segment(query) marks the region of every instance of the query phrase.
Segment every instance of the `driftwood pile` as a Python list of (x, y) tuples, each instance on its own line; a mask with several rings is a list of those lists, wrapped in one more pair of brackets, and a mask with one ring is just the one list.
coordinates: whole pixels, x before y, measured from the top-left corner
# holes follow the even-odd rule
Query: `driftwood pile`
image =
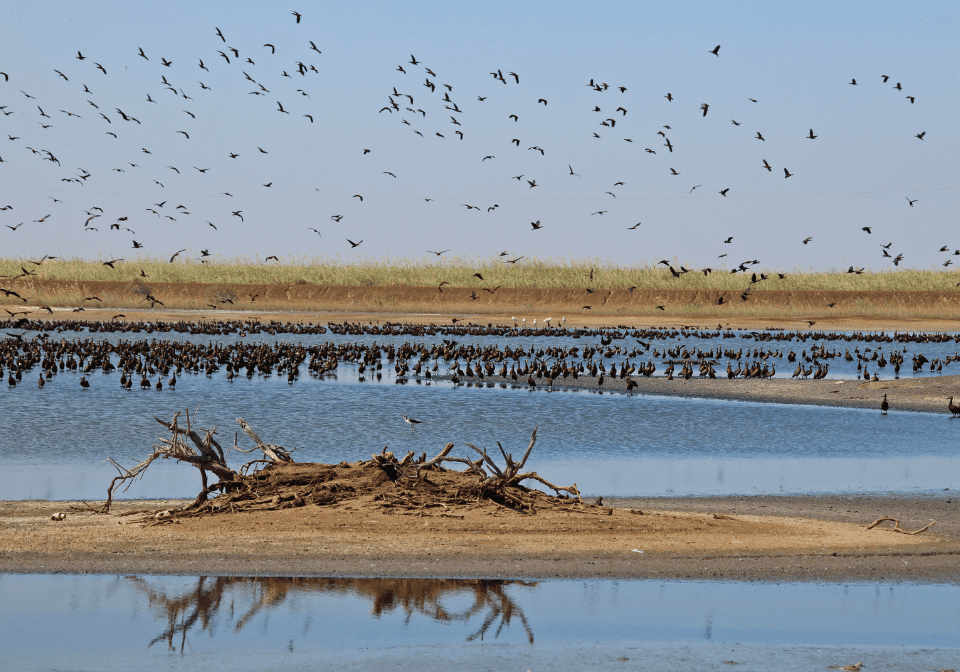
[[(497, 443), (504, 464), (501, 468), (486, 451), (469, 443), (465, 444), (479, 455), (476, 460), (450, 455), (455, 445), (449, 442), (434, 458), (428, 460), (425, 452), (417, 459), (412, 451), (400, 459), (385, 448), (366, 461), (336, 464), (294, 463), (289, 451), (280, 446), (265, 443), (241, 417), (236, 421), (257, 446), (246, 451), (238, 447), (236, 435), (232, 448), (245, 454), (259, 450), (263, 455), (234, 470), (227, 465), (225, 452), (216, 439), (216, 428), (200, 430), (203, 436), (193, 428), (195, 419), (186, 411), (186, 427), (180, 426), (180, 412), (170, 422), (154, 418), (171, 432), (170, 438), (162, 438), (147, 458), (128, 470), (111, 459), (120, 474), (111, 481), (102, 513), (108, 512), (117, 488), (127, 487), (157, 459), (172, 459), (192, 465), (201, 472), (202, 490), (193, 502), (179, 511), (163, 511), (155, 515), (157, 521), (229, 512), (275, 510), (307, 505), (328, 506), (349, 502), (363, 503), (386, 512), (417, 515), (433, 510), (441, 516), (458, 517), (455, 509), (488, 506), (530, 515), (546, 508), (582, 509), (584, 505), (576, 485), (557, 486), (532, 471), (523, 471), (537, 440), (536, 428), (521, 459), (516, 460)], [(555, 496), (526, 486), (525, 482), (537, 482), (554, 491)], [(450, 464), (464, 465), (464, 469), (447, 469)]]

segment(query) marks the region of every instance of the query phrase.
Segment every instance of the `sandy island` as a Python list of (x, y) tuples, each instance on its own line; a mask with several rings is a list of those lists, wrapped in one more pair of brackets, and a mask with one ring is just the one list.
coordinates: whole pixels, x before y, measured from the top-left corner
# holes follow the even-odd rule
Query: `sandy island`
[[(947, 492), (943, 497), (924, 498), (839, 496), (624, 500), (611, 501), (614, 507), (586, 505), (581, 513), (540, 512), (529, 516), (505, 509), (498, 513), (459, 510), (399, 515), (352, 504), (328, 507), (309, 506), (278, 511), (223, 514), (160, 525), (132, 513), (177, 508), (186, 501), (121, 501), (108, 516), (69, 512), (69, 502), (0, 502), (0, 573), (131, 573), (206, 575), (311, 576), (654, 578), (851, 581), (860, 580), (956, 581), (960, 576), (960, 501)], [(937, 524), (918, 536), (893, 532), (889, 522), (868, 531), (865, 527), (882, 515), (900, 518), (902, 529), (913, 531), (935, 520)], [(52, 522), (51, 515), (66, 510), (66, 520)]]

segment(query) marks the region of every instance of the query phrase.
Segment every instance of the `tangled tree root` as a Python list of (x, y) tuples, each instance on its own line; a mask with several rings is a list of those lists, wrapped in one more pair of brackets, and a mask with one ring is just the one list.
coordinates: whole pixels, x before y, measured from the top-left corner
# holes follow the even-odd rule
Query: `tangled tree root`
[[(428, 460), (425, 453), (415, 459), (412, 451), (401, 459), (384, 449), (366, 461), (335, 464), (295, 463), (283, 447), (264, 443), (244, 420), (236, 420), (258, 446), (243, 451), (234, 443), (233, 448), (241, 452), (262, 451), (263, 458), (248, 462), (236, 471), (228, 467), (223, 450), (214, 438), (217, 429), (205, 430), (204, 438), (195, 432), (188, 411), (186, 429), (178, 425), (179, 412), (171, 422), (156, 420), (172, 432), (172, 438), (160, 440), (149, 457), (129, 470), (110, 460), (121, 472), (110, 484), (107, 501), (100, 511), (107, 513), (116, 488), (141, 476), (149, 465), (158, 458), (172, 458), (192, 465), (201, 471), (202, 490), (193, 502), (179, 511), (162, 511), (153, 516), (159, 525), (179, 518), (247, 511), (268, 511), (312, 505), (329, 506), (355, 500), (387, 513), (406, 515), (433, 515), (462, 518), (454, 511), (484, 506), (504, 509), (527, 515), (549, 508), (584, 511), (586, 507), (605, 514), (611, 511), (599, 506), (585, 507), (576, 485), (560, 486), (551, 483), (533, 471), (522, 471), (538, 438), (535, 428), (522, 458), (518, 462), (497, 443), (505, 465), (501, 467), (482, 448), (466, 444), (480, 456), (475, 460), (450, 455), (455, 444), (449, 443), (434, 457)], [(537, 482), (554, 491), (554, 496), (528, 487), (523, 482)], [(464, 470), (448, 469), (445, 464), (465, 464)], [(207, 483), (208, 470), (219, 479), (212, 484)]]

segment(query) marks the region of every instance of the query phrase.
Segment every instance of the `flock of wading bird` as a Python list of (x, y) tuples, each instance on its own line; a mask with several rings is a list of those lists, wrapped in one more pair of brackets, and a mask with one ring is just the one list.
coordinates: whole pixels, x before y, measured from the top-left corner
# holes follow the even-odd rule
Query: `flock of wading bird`
[[(6, 124), (28, 120), (6, 138), (13, 143), (0, 162), (14, 170), (30, 159), (56, 166), (61, 185), (51, 197), (51, 207), (69, 207), (63, 199), (74, 200), (78, 188), (95, 183), (99, 192), (115, 189), (104, 177), (81, 168), (65, 174), (59, 158), (68, 148), (44, 148), (44, 135), (51, 128), (68, 124), (76, 134), (103, 133), (119, 145), (102, 148), (111, 156), (125, 156), (126, 161), (109, 172), (142, 174), (136, 188), (156, 190), (140, 213), (112, 212), (109, 203), (93, 204), (64, 216), (53, 212), (4, 226), (16, 234), (23, 226), (74, 218), (88, 232), (98, 232), (109, 221), (105, 230), (130, 233), (130, 250), (146, 249), (133, 227), (162, 227), (179, 219), (190, 221), (191, 207), (161, 196), (170, 182), (182, 189), (186, 180), (194, 187), (225, 169), (242, 164), (252, 173), (264, 169), (254, 161), (272, 151), (253, 141), (230, 140), (239, 147), (222, 147), (218, 154), (197, 156), (192, 165), (170, 165), (155, 158), (150, 144), (178, 143), (179, 156), (188, 156), (192, 144), (216, 123), (225, 107), (218, 91), (239, 81), (251, 90), (242, 96), (266, 119), (297, 114), (307, 125), (324, 120), (305, 87), (322, 72), (309, 58), (321, 59), (323, 51), (305, 36), (300, 44), (242, 43), (243, 49), (232, 46), (219, 27), (211, 27), (208, 48), (192, 62), (174, 61), (138, 48), (129, 55), (153, 78), (138, 95), (133, 86), (101, 97), (97, 78), (109, 78), (118, 69), (128, 70), (132, 63), (103, 63), (94, 53), (81, 51), (50, 73), (70, 103), (51, 98), (40, 100), (26, 90), (39, 74), (4, 71), (0, 97), (21, 93), (21, 104), (6, 103), (0, 107)], [(537, 101), (534, 109), (545, 110), (551, 101), (539, 93), (526, 94), (520, 73), (495, 67), (489, 74), (498, 85), (486, 95), (462, 94), (463, 84), (450, 84), (412, 54), (395, 68), (397, 83), (388, 92), (379, 113), (394, 118), (399, 126), (423, 139), (462, 140), (471, 132), (471, 121), (498, 96), (512, 104)], [(684, 144), (670, 139), (678, 127), (673, 112), (680, 106), (695, 105), (664, 91), (658, 102), (638, 100), (626, 85), (610, 85), (598, 77), (584, 84), (595, 98), (590, 109), (596, 116), (596, 126), (582, 130), (598, 140), (648, 144), (647, 138), (661, 142), (659, 150), (647, 145), (643, 150), (657, 168), (677, 177), (684, 174)], [(504, 173), (504, 180), (530, 191), (563, 174), (566, 181), (582, 178), (566, 159), (551, 165), (555, 149), (521, 141), (541, 120), (524, 112), (493, 121), (508, 131), (502, 136), (505, 146), (544, 159), (542, 175)], [(665, 122), (657, 129), (631, 127), (630, 107), (657, 104)], [(280, 182), (259, 174), (216, 195), (227, 202), (235, 193), (267, 192)], [(763, 119), (753, 120), (752, 106), (763, 107), (759, 99), (744, 97), (744, 108), (733, 111), (732, 125), (763, 124)], [(743, 142), (761, 143), (777, 155), (776, 138), (759, 130), (744, 131)], [(396, 180), (404, 178), (402, 167), (376, 166), (381, 179)], [(489, 148), (474, 157), (484, 165), (496, 165), (498, 150)], [(244, 211), (224, 204), (221, 220), (244, 220)], [(892, 242), (879, 247), (883, 257), (897, 266), (905, 256), (890, 253)], [(902, 84), (883, 74), (875, 82), (903, 94)], [(462, 203), (467, 210), (495, 212), (501, 205)], [(730, 273), (746, 273), (760, 261), (754, 258), (735, 265)], [(702, 118), (722, 113), (715, 104), (699, 103)], [(625, 180), (616, 178), (602, 197), (614, 199)], [(755, 169), (773, 174), (776, 167), (765, 158), (759, 158)], [(675, 279), (692, 270), (663, 261)], [(797, 129), (797, 137), (818, 142), (818, 134), (812, 129)], [(716, 184), (713, 188), (725, 199), (737, 186)], [(342, 237), (352, 250), (364, 242), (363, 236)], [(747, 301), (752, 286), (768, 277), (755, 275), (740, 300)], [(705, 50), (704, 59), (722, 58), (719, 46)], [(357, 152), (377, 158), (377, 147), (358, 146)], [(77, 93), (88, 105), (80, 110), (69, 108)], [(206, 246), (196, 259), (206, 264), (214, 253)], [(120, 254), (103, 264), (111, 269), (125, 260)], [(504, 251), (505, 263), (517, 263), (524, 258)], [(216, 223), (205, 219), (199, 230), (219, 230)], [(539, 220), (530, 223), (532, 232), (550, 228)], [(364, 200), (363, 189), (340, 197)], [(332, 222), (349, 224), (342, 214), (330, 214)], [(35, 273), (24, 265), (21, 274), (8, 279), (28, 277)], [(905, 93), (903, 103), (914, 105), (918, 97)], [(170, 255), (170, 264), (189, 249), (185, 247)], [(10, 215), (16, 206), (6, 203), (0, 210)], [(589, 214), (601, 218), (610, 210), (598, 209)], [(168, 122), (171, 118), (183, 121), (175, 131)], [(292, 13), (299, 31), (303, 14)], [(783, 165), (784, 180), (796, 176)], [(925, 141), (925, 130), (914, 133), (919, 142)], [(427, 252), (439, 257), (451, 249)], [(848, 273), (862, 273), (864, 269), (851, 266)], [(717, 240), (733, 245), (732, 235)], [(814, 238), (807, 237), (797, 242), (808, 245)], [(46, 255), (39, 265), (57, 257)], [(269, 254), (263, 263), (280, 258)], [(641, 221), (626, 228), (637, 231)], [(305, 230), (323, 235), (315, 226)], [(854, 77), (848, 85), (862, 86)], [(506, 90), (520, 86), (518, 95)], [(115, 95), (139, 96), (118, 100)], [(704, 185), (691, 185), (689, 194)], [(918, 201), (907, 197), (909, 208)], [(872, 226), (861, 228), (872, 235)], [(73, 189), (65, 193), (63, 182)], [(705, 276), (715, 269), (703, 268)]]
[[(960, 335), (898, 333), (894, 335), (681, 329), (573, 329), (545, 326), (538, 328), (469, 324), (457, 326), (331, 323), (324, 325), (247, 321), (209, 323), (30, 321), (24, 318), (13, 324), (28, 331), (0, 340), (0, 378), (6, 373), (9, 388), (14, 388), (38, 366), (37, 386), (41, 389), (59, 373), (81, 372), (80, 387), (91, 388), (87, 374), (120, 372), (120, 387), (151, 389), (175, 389), (179, 375), (204, 375), (210, 379), (224, 368), (226, 379), (284, 376), (290, 385), (298, 381), (302, 366), (312, 378), (335, 376), (341, 362), (353, 366), (360, 381), (368, 375), (380, 381), (392, 363), (395, 382), (449, 380), (455, 385), (526, 386), (532, 390), (560, 386), (633, 391), (638, 385), (634, 377), (652, 378), (659, 368), (655, 360), (666, 366), (663, 378), (690, 380), (697, 366), (699, 377), (716, 379), (720, 359), (727, 358), (726, 378), (774, 378), (778, 359), (797, 364), (792, 377), (824, 379), (834, 359), (854, 366), (863, 380), (879, 380), (878, 373), (890, 366), (897, 378), (906, 360), (907, 345), (960, 343)], [(329, 334), (339, 337), (406, 337), (403, 343), (326, 342), (309, 345), (287, 341), (193, 343), (175, 339), (177, 335), (299, 336), (305, 338)], [(490, 337), (509, 339), (539, 337), (566, 339), (562, 344), (479, 345), (462, 343), (453, 338)], [(912, 373), (939, 373), (952, 362), (960, 362), (960, 353), (931, 359), (918, 352), (911, 356)], [(111, 340), (51, 338), (51, 334), (76, 333), (85, 330), (92, 334), (143, 334), (151, 338)], [(739, 339), (737, 347), (682, 344), (684, 337), (701, 341)], [(947, 409), (954, 415), (960, 414), (951, 397)], [(30, 331), (40, 332), (35, 338), (23, 338)], [(591, 339), (581, 346), (571, 340)], [(882, 412), (890, 406), (884, 396)]]

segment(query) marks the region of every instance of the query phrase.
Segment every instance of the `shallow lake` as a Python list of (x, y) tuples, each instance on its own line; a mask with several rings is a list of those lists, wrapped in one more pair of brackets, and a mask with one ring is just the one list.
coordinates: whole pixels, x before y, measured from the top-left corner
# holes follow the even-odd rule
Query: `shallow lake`
[[(102, 499), (114, 469), (104, 461), (110, 456), (128, 466), (147, 455), (152, 444), (167, 433), (153, 418), (171, 419), (175, 411), (200, 409), (197, 425), (217, 428), (221, 445), (232, 445), (238, 416), (248, 421), (266, 442), (299, 448), (294, 456), (297, 461), (339, 462), (366, 459), (385, 447), (401, 455), (410, 450), (434, 454), (450, 441), (466, 451), (465, 441), (496, 450), (497, 440), (517, 456), (524, 450), (535, 425), (540, 435), (530, 465), (551, 482), (563, 484), (576, 482), (584, 494), (629, 496), (877, 492), (931, 492), (955, 487), (960, 458), (956, 449), (960, 422), (939, 414), (893, 412), (885, 417), (875, 410), (852, 409), (575, 391), (552, 391), (491, 387), (454, 387), (450, 382), (357, 382), (356, 375), (346, 371), (322, 378), (304, 376), (292, 385), (277, 375), (229, 381), (223, 376), (181, 375), (176, 389), (120, 389), (118, 374), (92, 374), (90, 390), (78, 387), (79, 373), (59, 373), (41, 390), (33, 383), (0, 388), (0, 453), (8, 477), (0, 499)], [(199, 476), (191, 467), (158, 464), (126, 493), (126, 497), (191, 497), (199, 491)], [(402, 414), (423, 421), (414, 429), (402, 422)], [(238, 465), (250, 458), (233, 451), (232, 463)], [(241, 432), (240, 447), (252, 445)]]
[(200, 669), (212, 664), (222, 669), (410, 669), (572, 669), (818, 669), (862, 661), (867, 669), (945, 669), (960, 660), (960, 587), (947, 585), (713, 583), (637, 581), (527, 581), (493, 580), (110, 576), (0, 575), (0, 630), (0, 658), (9, 669), (40, 670)]

